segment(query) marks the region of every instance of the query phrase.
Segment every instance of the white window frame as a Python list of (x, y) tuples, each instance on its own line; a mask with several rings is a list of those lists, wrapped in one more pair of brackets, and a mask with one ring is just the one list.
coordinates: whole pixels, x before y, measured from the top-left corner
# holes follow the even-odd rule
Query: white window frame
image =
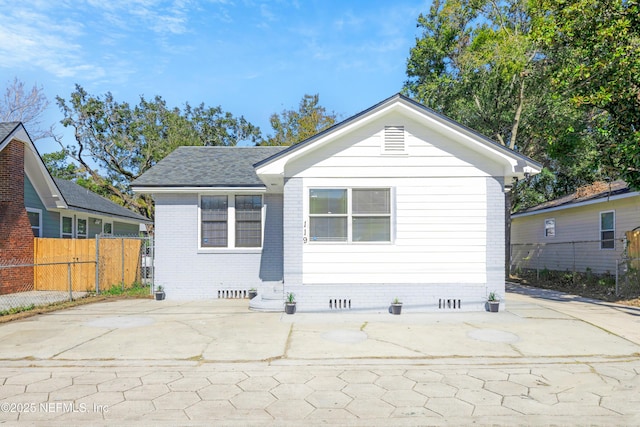
[[(601, 211), (598, 218), (599, 224), (599, 230), (600, 250), (615, 250), (615, 235), (616, 221), (615, 210), (610, 210), (608, 211)], [(613, 214), (613, 222), (612, 220), (613, 228), (611, 229), (602, 229), (602, 216), (605, 214)], [(603, 232), (613, 232), (613, 239), (603, 239)], [(612, 242), (613, 246), (611, 247), (603, 247), (605, 242)]]
[[(61, 238), (74, 238), (75, 236), (75, 218), (72, 216), (61, 215), (60, 220), (60, 234)], [(71, 232), (69, 233), (64, 233), (64, 218), (67, 218), (71, 220)]]
[[(111, 221), (104, 221), (103, 219), (102, 226), (102, 233), (106, 235), (113, 235), (113, 222)], [(105, 227), (110, 224), (111, 230), (110, 232), (106, 232), (105, 229)]]
[[(76, 216), (75, 221), (75, 238), (82, 239), (86, 239), (88, 238), (89, 230), (89, 219), (88, 217), (80, 216)], [(79, 230), (79, 222), (84, 220), (85, 224), (85, 232), (81, 234)]]
[[(316, 245), (345, 244), (368, 245), (386, 245), (393, 244), (395, 237), (394, 233), (395, 213), (395, 192), (393, 187), (377, 186), (351, 186), (347, 187), (327, 186), (315, 186), (307, 188), (305, 201), (307, 218), (309, 226), (304, 229), (305, 235), (303, 241)], [(345, 216), (347, 219), (347, 233), (346, 240), (340, 241), (321, 241), (313, 240), (310, 235), (311, 231), (311, 217), (321, 217), (330, 215), (316, 214), (311, 214), (310, 199), (311, 190), (347, 190), (347, 214), (331, 215), (332, 216)], [(389, 214), (353, 214), (353, 190), (389, 190)], [(353, 241), (353, 221), (354, 217), (389, 217), (389, 240), (381, 241)], [(309, 237), (305, 236), (308, 231)]]
[[(198, 194), (198, 253), (209, 253), (232, 252), (237, 253), (241, 252), (248, 253), (257, 253), (261, 252), (264, 245), (265, 222), (266, 206), (264, 192), (258, 191), (242, 191), (238, 192), (204, 192)], [(261, 230), (260, 245), (253, 247), (236, 247), (236, 225), (235, 196), (244, 196), (260, 196), (262, 201), (261, 214)], [(202, 198), (208, 196), (227, 196), (227, 246), (210, 247), (206, 246), (202, 246), (202, 217), (201, 204)]]
[[(544, 237), (547, 238), (552, 238), (556, 236), (556, 222), (555, 218), (548, 218), (544, 219)], [(548, 233), (548, 230), (552, 230), (552, 233)], [(553, 225), (550, 227), (546, 226), (549, 224)]]
[(37, 213), (38, 215), (38, 221), (39, 223), (37, 227), (31, 226), (32, 232), (37, 229), (37, 236), (34, 232), (34, 237), (42, 237), (42, 223), (43, 219), (42, 216), (42, 211), (41, 209), (31, 208), (27, 207), (26, 210), (29, 213)]

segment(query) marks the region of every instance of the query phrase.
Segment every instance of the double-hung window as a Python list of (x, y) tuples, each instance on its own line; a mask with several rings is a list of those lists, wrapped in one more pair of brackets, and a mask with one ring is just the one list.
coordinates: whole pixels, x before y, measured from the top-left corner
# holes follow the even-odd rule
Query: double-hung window
[(343, 189), (309, 189), (309, 225), (310, 241), (315, 242), (391, 242), (391, 193), (389, 188), (347, 188)]
[(41, 237), (42, 224), (41, 219), (42, 215), (42, 211), (39, 209), (26, 208), (28, 217), (31, 225), (31, 227), (34, 237)]
[(73, 238), (74, 235), (73, 230), (73, 219), (74, 218), (70, 217), (63, 216), (61, 222), (61, 234), (62, 238), (66, 238), (68, 239)]
[(555, 237), (555, 229), (556, 227), (555, 218), (544, 219), (544, 233), (545, 237)]
[(262, 214), (263, 204), (261, 195), (203, 195), (200, 199), (201, 240), (199, 245), (203, 248), (260, 248), (262, 244)]
[(615, 211), (610, 211), (608, 212), (600, 212), (600, 235), (601, 249), (615, 249)]
[(214, 196), (201, 196), (201, 247), (227, 247), (228, 237), (228, 195), (216, 195)]

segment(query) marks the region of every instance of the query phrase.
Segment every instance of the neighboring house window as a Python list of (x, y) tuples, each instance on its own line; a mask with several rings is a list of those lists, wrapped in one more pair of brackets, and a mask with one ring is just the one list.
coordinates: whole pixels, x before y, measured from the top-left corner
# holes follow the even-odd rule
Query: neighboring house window
[(600, 233), (601, 249), (615, 249), (615, 211), (610, 211), (608, 212), (600, 212)]
[(42, 225), (41, 221), (42, 217), (42, 212), (40, 209), (26, 208), (31, 227), (34, 237), (42, 237)]
[(262, 217), (262, 197), (259, 195), (235, 195), (235, 247), (261, 247), (262, 231), (261, 227)]
[(228, 196), (201, 196), (201, 247), (226, 247), (228, 236)]
[(62, 238), (72, 238), (73, 236), (73, 219), (74, 218), (62, 216), (61, 232)]
[(544, 229), (545, 237), (554, 237), (555, 235), (555, 218), (551, 218), (549, 219), (545, 219), (544, 221), (545, 231)]
[(391, 242), (391, 200), (390, 189), (379, 189), (360, 188), (356, 189), (309, 189), (310, 239), (314, 242)]
[(87, 219), (81, 218), (77, 218), (76, 227), (76, 238), (82, 239), (86, 239), (87, 237)]
[(103, 234), (106, 234), (111, 235), (113, 231), (113, 227), (112, 223), (106, 222), (104, 222), (103, 225)]

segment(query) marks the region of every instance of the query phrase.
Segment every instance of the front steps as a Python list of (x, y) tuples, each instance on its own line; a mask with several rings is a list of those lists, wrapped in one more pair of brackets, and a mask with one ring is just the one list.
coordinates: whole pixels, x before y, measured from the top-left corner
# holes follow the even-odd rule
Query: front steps
[(284, 287), (282, 282), (269, 282), (258, 288), (258, 295), (249, 301), (249, 308), (254, 311), (271, 312), (284, 312)]

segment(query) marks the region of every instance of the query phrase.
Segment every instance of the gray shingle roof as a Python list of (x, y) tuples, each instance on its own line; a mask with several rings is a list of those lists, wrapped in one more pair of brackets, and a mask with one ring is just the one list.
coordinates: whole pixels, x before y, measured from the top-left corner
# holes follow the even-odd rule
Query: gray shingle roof
[(564, 207), (568, 207), (575, 204), (598, 199), (603, 199), (628, 193), (632, 191), (626, 182), (621, 180), (617, 180), (610, 183), (607, 188), (596, 192), (587, 192), (583, 194), (579, 192), (575, 192), (557, 199), (552, 200), (526, 209), (521, 210), (513, 214), (514, 215), (542, 211), (553, 208)]
[(125, 218), (131, 220), (142, 222), (150, 222), (149, 219), (141, 215), (115, 203), (73, 182), (64, 180), (55, 177), (54, 180), (69, 208), (74, 210), (103, 215)]
[(135, 187), (259, 187), (264, 185), (255, 172), (254, 164), (282, 151), (288, 147), (265, 147), (261, 146), (247, 147), (216, 147), (184, 146), (179, 147), (157, 164), (134, 181), (131, 185)]

